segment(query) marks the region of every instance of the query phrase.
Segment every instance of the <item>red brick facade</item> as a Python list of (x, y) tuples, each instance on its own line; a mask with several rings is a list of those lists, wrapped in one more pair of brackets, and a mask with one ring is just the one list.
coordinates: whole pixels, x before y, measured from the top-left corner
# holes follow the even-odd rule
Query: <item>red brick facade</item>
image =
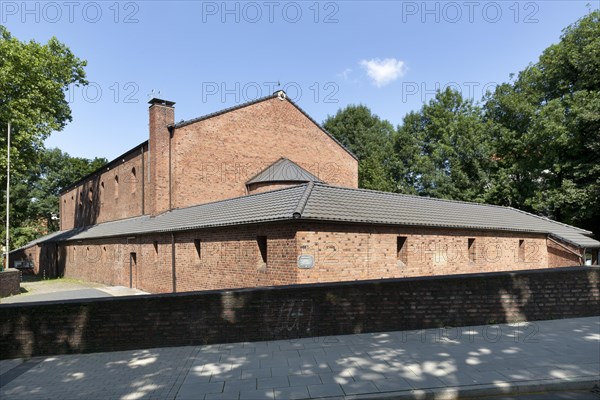
[[(142, 215), (145, 213), (144, 205), (150, 198), (149, 194), (145, 189), (149, 186), (144, 184), (144, 177), (148, 155), (148, 146), (145, 144), (136, 148), (108, 164), (106, 167), (88, 179), (61, 194), (60, 205), (60, 228), (64, 230)], [(146, 197), (144, 202), (142, 196)]]
[[(37, 272), (57, 270), (61, 275), (113, 285), (131, 286), (153, 293), (158, 293), (294, 284), (473, 273), (547, 268), (554, 265), (573, 266), (581, 264), (569, 255), (561, 256), (552, 253), (554, 247), (544, 234), (410, 228), (294, 222), (286, 222), (225, 228), (121, 238), (68, 242), (58, 246), (52, 243), (27, 249)], [(298, 267), (298, 256), (313, 256), (314, 267), (306, 269)], [(257, 239), (266, 236), (267, 247), (265, 264)]]
[[(148, 214), (157, 215), (172, 208), (179, 208), (216, 201), (248, 194), (246, 183), (250, 178), (282, 157), (287, 157), (325, 182), (337, 185), (356, 188), (358, 184), (358, 161), (324, 132), (292, 103), (276, 97), (177, 128), (173, 128), (175, 117), (172, 104), (153, 103), (149, 109), (149, 141), (141, 145), (110, 163), (102, 170), (61, 194), (61, 231), (69, 229)], [(259, 192), (281, 187), (281, 185), (254, 185), (249, 192)]]
[[(293, 284), (547, 268), (581, 264), (580, 249), (558, 243), (543, 234), (349, 224), (292, 222), (274, 223), (161, 234), (49, 243), (30, 247), (12, 255), (13, 259), (31, 260), (37, 274), (66, 276), (115, 285), (131, 286), (154, 293)], [(291, 102), (277, 96), (206, 118), (177, 125), (172, 102), (153, 101), (149, 109), (149, 140), (108, 164), (105, 168), (65, 191), (61, 197), (61, 230), (143, 215), (157, 215), (169, 210), (287, 187), (291, 182), (261, 182), (246, 186), (248, 180), (282, 157), (287, 158), (328, 184), (357, 188), (358, 161)], [(299, 268), (299, 259), (315, 261), (312, 268)]]

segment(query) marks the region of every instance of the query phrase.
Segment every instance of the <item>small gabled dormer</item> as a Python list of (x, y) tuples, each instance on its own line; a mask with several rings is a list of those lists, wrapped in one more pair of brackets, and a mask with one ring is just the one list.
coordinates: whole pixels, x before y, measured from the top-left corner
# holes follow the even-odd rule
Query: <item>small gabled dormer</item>
[(264, 192), (309, 182), (324, 183), (323, 181), (308, 171), (292, 161), (286, 158), (281, 158), (263, 170), (246, 182), (247, 194)]

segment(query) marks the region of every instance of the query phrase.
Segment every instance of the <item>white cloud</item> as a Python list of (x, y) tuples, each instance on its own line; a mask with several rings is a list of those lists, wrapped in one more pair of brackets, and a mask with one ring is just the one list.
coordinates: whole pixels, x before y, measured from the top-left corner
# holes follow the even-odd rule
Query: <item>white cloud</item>
[(375, 86), (382, 87), (394, 81), (405, 74), (406, 70), (406, 66), (403, 61), (392, 58), (388, 58), (383, 60), (378, 59), (362, 60), (360, 61), (360, 65), (367, 71), (367, 75), (372, 79)]

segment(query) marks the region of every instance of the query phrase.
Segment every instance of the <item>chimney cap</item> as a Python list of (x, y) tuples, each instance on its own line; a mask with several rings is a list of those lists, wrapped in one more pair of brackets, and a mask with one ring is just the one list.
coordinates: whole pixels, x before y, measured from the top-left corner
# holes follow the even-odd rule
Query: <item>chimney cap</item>
[(148, 103), (152, 105), (161, 105), (169, 107), (173, 107), (175, 104), (175, 102), (161, 99), (157, 98), (152, 98)]

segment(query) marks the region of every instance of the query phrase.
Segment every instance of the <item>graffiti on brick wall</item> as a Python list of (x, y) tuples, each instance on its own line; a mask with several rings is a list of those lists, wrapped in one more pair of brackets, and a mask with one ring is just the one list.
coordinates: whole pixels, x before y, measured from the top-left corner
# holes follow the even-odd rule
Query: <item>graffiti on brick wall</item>
[(271, 337), (284, 338), (292, 338), (303, 337), (316, 334), (312, 331), (313, 321), (314, 305), (312, 299), (287, 299), (278, 306), (274, 304), (269, 306), (269, 312), (268, 319), (272, 324), (269, 330)]

